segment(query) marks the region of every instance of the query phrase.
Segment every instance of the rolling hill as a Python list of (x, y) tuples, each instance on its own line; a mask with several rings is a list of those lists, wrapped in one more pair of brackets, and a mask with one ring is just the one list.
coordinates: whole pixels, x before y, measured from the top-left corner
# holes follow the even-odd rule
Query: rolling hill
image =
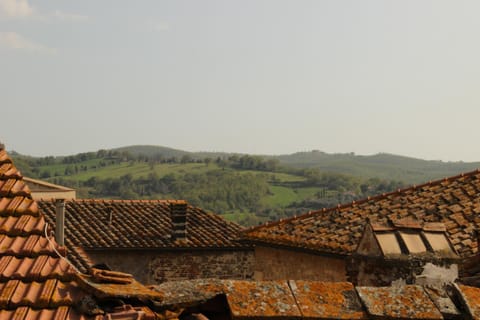
[(24, 175), (75, 188), (79, 198), (132, 199), (184, 199), (207, 210), (222, 214), (227, 218), (246, 225), (253, 225), (264, 221), (277, 219), (350, 201), (364, 197), (394, 190), (401, 187), (470, 171), (479, 167), (480, 163), (430, 161), (388, 154), (379, 154), (371, 156), (362, 156), (351, 154), (328, 154), (320, 151), (302, 152), (289, 155), (269, 156), (256, 156), (241, 154), (209, 152), (189, 152), (171, 148), (152, 146), (130, 146), (119, 148), (59, 157), (47, 157), (37, 158), (10, 152), (16, 164)]
[[(301, 152), (285, 155), (258, 155), (262, 157), (278, 160), (281, 165), (297, 168), (316, 168), (325, 172), (333, 172), (365, 178), (375, 178), (401, 181), (407, 184), (416, 184), (450, 176), (480, 168), (480, 162), (446, 162), (434, 160), (426, 160), (398, 155), (383, 153), (372, 155), (356, 155), (352, 153), (341, 153), (331, 154), (315, 150), (307, 152)], [(159, 146), (130, 146), (112, 150), (126, 151), (136, 155), (141, 154), (152, 155), (161, 155), (165, 157), (180, 157), (187, 155), (195, 159), (203, 159), (208, 157), (214, 159), (219, 157), (224, 158), (242, 154), (236, 153), (208, 152), (190, 152)]]

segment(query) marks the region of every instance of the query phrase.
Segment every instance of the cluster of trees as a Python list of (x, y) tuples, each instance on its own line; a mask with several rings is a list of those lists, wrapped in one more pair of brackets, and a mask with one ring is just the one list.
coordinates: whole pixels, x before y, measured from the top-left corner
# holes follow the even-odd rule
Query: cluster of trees
[[(84, 182), (77, 182), (76, 188), (87, 188), (91, 191), (88, 197), (97, 198), (149, 199), (166, 198), (186, 199), (192, 204), (215, 212), (238, 211), (250, 211), (254, 212), (261, 209), (261, 199), (269, 193), (268, 175), (263, 174), (245, 173), (241, 174), (233, 171), (213, 170), (203, 173), (187, 173), (183, 175), (168, 174), (160, 178), (155, 173), (151, 173), (147, 177), (133, 178), (131, 174), (124, 175), (118, 178), (100, 179), (93, 177)], [(53, 181), (58, 184), (71, 185), (71, 181), (62, 178), (58, 178)]]
[(266, 159), (260, 156), (244, 155), (235, 155), (225, 158), (218, 157), (215, 162), (222, 167), (230, 167), (235, 169), (248, 170), (266, 171), (271, 172), (277, 172), (280, 168), (279, 161), (276, 159)]

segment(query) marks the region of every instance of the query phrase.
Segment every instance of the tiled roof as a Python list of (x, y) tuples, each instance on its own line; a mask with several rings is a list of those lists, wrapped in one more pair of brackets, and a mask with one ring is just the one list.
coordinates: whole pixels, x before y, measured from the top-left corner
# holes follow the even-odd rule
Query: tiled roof
[[(294, 281), (254, 281), (204, 279), (174, 282), (167, 282), (153, 287), (166, 298), (157, 304), (171, 310), (186, 309), (204, 311), (220, 310), (227, 309), (232, 319), (389, 319), (469, 319), (471, 314), (477, 320), (480, 316), (480, 288), (451, 284), (446, 286), (430, 284), (426, 286), (398, 284), (388, 287), (354, 287), (352, 283), (344, 282)], [(222, 295), (225, 299), (216, 299)]]
[(396, 220), (403, 219), (408, 217), (425, 222), (439, 222), (444, 224), (451, 242), (458, 254), (462, 257), (470, 256), (477, 253), (477, 241), (473, 235), (475, 230), (480, 227), (480, 171), (472, 172), (404, 189), (332, 208), (315, 211), (296, 217), (278, 221), (249, 229), (245, 233), (245, 237), (256, 242), (274, 245), (301, 248), (318, 252), (348, 255), (354, 252), (360, 240), (367, 218), (371, 221), (385, 223), (389, 220)]
[[(65, 243), (71, 254), (69, 257), (76, 266), (85, 267), (89, 264), (85, 257), (78, 253), (78, 247), (87, 249), (179, 249), (183, 248), (194, 249), (247, 248), (245, 244), (236, 240), (242, 227), (234, 223), (225, 220), (216, 214), (208, 213), (199, 208), (190, 205), (186, 206), (186, 239), (175, 239), (171, 214), (172, 206), (181, 201), (157, 200), (70, 200), (65, 202), (65, 219), (66, 223), (65, 236)], [(38, 201), (41, 212), (45, 215), (48, 222), (54, 225), (55, 221), (55, 202), (49, 201)]]
[[(121, 319), (137, 319), (140, 311), (137, 307), (131, 307), (128, 312), (116, 309), (106, 312), (100, 308), (92, 315), (92, 309), (87, 309), (83, 312), (73, 306), (78, 306), (83, 300), (99, 296), (87, 287), (82, 289), (81, 285), (86, 281), (80, 281), (80, 275), (70, 263), (59, 254), (65, 254), (65, 248), (58, 246), (54, 239), (47, 238), (48, 234), (44, 217), (40, 212), (36, 202), (32, 200), (29, 189), (23, 181), (22, 176), (14, 165), (4, 149), (0, 147), (0, 319), (14, 319), (18, 320), (29, 319), (102, 319), (119, 315), (125, 316)], [(145, 319), (152, 319), (156, 316), (151, 310), (147, 315), (144, 308), (140, 307), (142, 314), (145, 314)], [(97, 280), (94, 276), (83, 275), (81, 279), (86, 279), (91, 282)], [(132, 281), (125, 284), (123, 289), (128, 288), (136, 283)], [(157, 293), (152, 295), (160, 297)], [(130, 298), (136, 295), (132, 294)]]

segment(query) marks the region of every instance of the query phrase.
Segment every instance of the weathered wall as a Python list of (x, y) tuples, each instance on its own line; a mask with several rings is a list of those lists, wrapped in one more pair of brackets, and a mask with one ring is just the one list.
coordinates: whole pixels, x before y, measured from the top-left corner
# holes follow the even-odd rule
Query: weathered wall
[(260, 246), (255, 246), (254, 280), (276, 280), (280, 279), (299, 280), (339, 281), (346, 281), (347, 279), (344, 259), (317, 255), (290, 250), (273, 248)]
[(231, 250), (227, 251), (180, 251), (162, 252), (146, 251), (122, 250), (120, 251), (87, 251), (87, 254), (94, 263), (105, 263), (110, 266), (113, 270), (125, 272), (133, 274), (137, 280), (145, 284), (158, 284), (166, 281), (192, 279), (205, 278), (236, 279), (251, 279), (253, 275), (253, 262), (254, 256), (253, 251), (235, 251)]
[(433, 277), (431, 269), (427, 269), (427, 273), (424, 273), (425, 265), (428, 264), (436, 267), (443, 271), (443, 276), (446, 277), (455, 272), (458, 277), (457, 259), (435, 259), (432, 257), (428, 258), (424, 257), (402, 256), (395, 259), (387, 259), (383, 257), (370, 257), (354, 256), (347, 264), (348, 281), (358, 286), (390, 286), (395, 281), (401, 279), (407, 284), (416, 284), (418, 277)]

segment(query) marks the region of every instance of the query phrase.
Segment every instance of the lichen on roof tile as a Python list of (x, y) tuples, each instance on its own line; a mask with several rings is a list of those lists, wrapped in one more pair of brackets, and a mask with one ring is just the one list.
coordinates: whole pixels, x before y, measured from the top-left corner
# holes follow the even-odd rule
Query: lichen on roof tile
[(404, 285), (402, 286), (380, 287), (356, 287), (359, 296), (367, 310), (368, 314), (373, 317), (387, 317), (390, 319), (443, 319), (443, 316), (421, 286), (411, 285)]
[(366, 315), (354, 288), (352, 284), (347, 282), (328, 282), (306, 281), (297, 280), (295, 281), (288, 281), (303, 317), (308, 318), (333, 319), (367, 319)]
[(301, 312), (298, 307), (290, 289), (286, 281), (232, 281), (226, 280), (225, 285), (227, 293), (227, 299), (233, 318), (277, 317), (285, 317), (292, 318), (301, 317)]

